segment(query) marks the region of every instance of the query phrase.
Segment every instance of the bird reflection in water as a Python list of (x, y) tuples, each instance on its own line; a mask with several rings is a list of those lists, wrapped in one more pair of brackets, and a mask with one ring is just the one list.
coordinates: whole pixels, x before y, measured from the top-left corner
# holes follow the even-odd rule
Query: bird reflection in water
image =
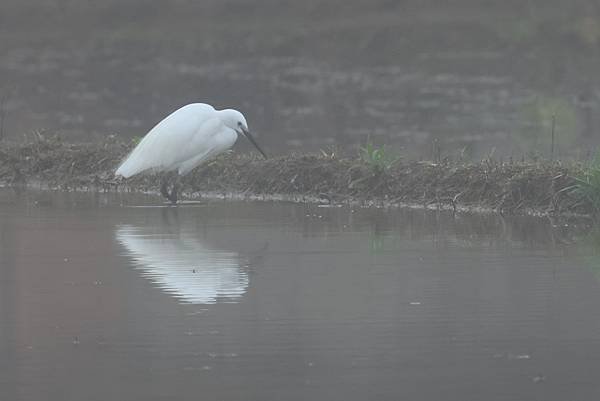
[(183, 303), (198, 304), (213, 304), (218, 302), (235, 303), (246, 293), (249, 281), (247, 269), (243, 268), (238, 253), (207, 248), (192, 232), (186, 232), (177, 225), (177, 232), (173, 232), (173, 226), (167, 222), (166, 226), (147, 226), (141, 227), (130, 225), (119, 226), (116, 231), (116, 238), (134, 261), (136, 268), (142, 276), (148, 279), (157, 287), (176, 298)]

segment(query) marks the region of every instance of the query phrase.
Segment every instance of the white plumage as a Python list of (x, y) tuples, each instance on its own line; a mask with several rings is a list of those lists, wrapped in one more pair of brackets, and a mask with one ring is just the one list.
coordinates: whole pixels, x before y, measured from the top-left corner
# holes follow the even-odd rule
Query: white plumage
[(179, 175), (184, 175), (207, 159), (218, 154), (232, 146), (238, 137), (234, 129), (226, 126), (221, 119), (218, 111), (208, 104), (197, 103), (187, 105), (175, 111), (160, 122), (148, 132), (117, 170), (116, 174), (128, 178), (134, 175), (148, 170), (159, 171), (178, 171)]
[[(115, 175), (127, 178), (146, 171), (159, 172), (177, 172), (178, 176), (182, 176), (188, 173), (200, 164), (230, 148), (236, 141), (239, 133), (247, 137), (266, 159), (265, 154), (256, 143), (250, 133), (244, 116), (239, 111), (231, 109), (216, 110), (210, 105), (202, 103), (193, 103), (185, 106), (177, 110), (158, 123), (155, 127), (151, 129), (117, 169)], [(174, 184), (171, 194), (166, 192), (166, 181), (161, 188), (161, 193), (173, 202), (177, 201), (177, 183)]]

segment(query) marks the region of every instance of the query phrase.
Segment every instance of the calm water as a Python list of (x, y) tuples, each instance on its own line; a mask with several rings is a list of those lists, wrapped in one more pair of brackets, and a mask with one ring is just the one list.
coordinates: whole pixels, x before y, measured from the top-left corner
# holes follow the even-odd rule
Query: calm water
[(448, 2), (416, 0), (307, 0), (299, 3), (268, 0), (164, 0), (156, 3), (143, 0), (106, 0), (99, 2), (28, 0), (3, 0), (0, 5), (0, 113), (5, 137), (19, 139), (33, 131), (59, 132), (71, 140), (99, 140), (113, 134), (124, 140), (145, 134), (152, 126), (181, 105), (202, 100), (220, 107), (236, 107), (243, 111), (269, 153), (325, 148), (331, 145), (349, 149), (370, 139), (410, 158), (455, 155), (479, 157), (494, 150), (495, 155), (520, 157), (531, 152), (550, 154), (552, 119), (555, 115), (556, 153), (562, 156), (584, 156), (600, 142), (597, 132), (600, 125), (600, 7), (591, 0), (513, 0), (498, 2), (463, 0)]
[(156, 198), (1, 191), (0, 196), (0, 392), (2, 400), (367, 400), (593, 400), (600, 396), (597, 367), (600, 362), (600, 285), (596, 277), (598, 263), (584, 247), (571, 245), (564, 227), (533, 219), (502, 220), (498, 217), (455, 217), (433, 213), (320, 207), (279, 203), (232, 203), (216, 201), (173, 208), (158, 207)]

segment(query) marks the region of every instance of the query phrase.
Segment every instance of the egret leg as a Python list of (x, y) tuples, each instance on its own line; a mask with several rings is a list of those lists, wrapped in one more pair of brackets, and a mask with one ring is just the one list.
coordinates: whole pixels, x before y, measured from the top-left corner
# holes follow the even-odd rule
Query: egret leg
[(172, 204), (176, 204), (178, 199), (178, 193), (180, 186), (179, 180), (180, 176), (178, 175), (177, 175), (174, 181), (172, 189), (170, 194), (168, 197)]
[(161, 181), (160, 192), (163, 197), (169, 200), (170, 200), (170, 195), (168, 189), (168, 184), (169, 180), (168, 179), (168, 175), (164, 175), (161, 177)]

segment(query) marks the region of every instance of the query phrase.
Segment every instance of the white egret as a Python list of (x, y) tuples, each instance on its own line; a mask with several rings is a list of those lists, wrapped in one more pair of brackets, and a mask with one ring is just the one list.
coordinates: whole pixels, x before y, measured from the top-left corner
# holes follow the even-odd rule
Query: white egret
[(168, 179), (166, 175), (161, 179), (161, 194), (173, 203), (177, 203), (177, 196), (180, 177), (185, 175), (202, 163), (214, 157), (232, 147), (239, 135), (244, 135), (266, 159), (266, 155), (256, 142), (249, 131), (245, 117), (239, 111), (231, 109), (216, 110), (210, 105), (202, 103), (194, 103), (182, 107), (166, 117), (150, 130), (128, 156), (115, 172), (117, 176), (128, 178), (137, 174), (149, 171), (154, 172), (177, 173), (170, 193), (168, 189)]

